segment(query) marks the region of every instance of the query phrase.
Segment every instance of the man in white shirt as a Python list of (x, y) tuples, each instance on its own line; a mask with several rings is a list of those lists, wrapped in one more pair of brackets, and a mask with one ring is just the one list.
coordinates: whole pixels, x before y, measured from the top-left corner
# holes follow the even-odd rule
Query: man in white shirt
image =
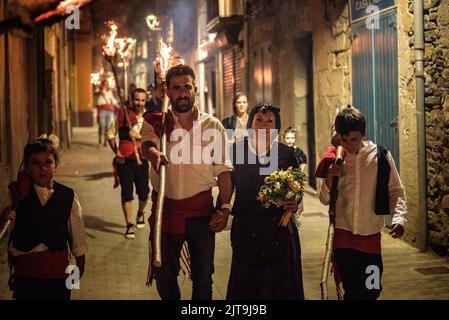
[[(153, 206), (150, 224), (153, 229), (157, 195), (159, 188), (159, 170), (161, 163), (166, 163), (166, 190), (162, 223), (162, 267), (152, 268), (150, 258), (149, 283), (155, 278), (159, 294), (162, 299), (179, 300), (180, 294), (177, 278), (180, 268), (180, 257), (184, 241), (188, 243), (189, 257), (187, 264), (191, 269), (191, 277), (193, 284), (192, 299), (210, 300), (212, 296), (212, 279), (215, 242), (215, 232), (220, 232), (225, 228), (229, 215), (231, 192), (231, 180), (230, 173), (232, 166), (226, 158), (226, 134), (224, 128), (218, 119), (199, 111), (195, 104), (195, 96), (197, 92), (194, 72), (189, 66), (181, 65), (169, 69), (166, 77), (167, 91), (172, 106), (167, 115), (167, 155), (162, 154), (159, 150), (161, 118), (161, 114), (156, 111), (146, 113), (142, 131), (142, 154), (151, 161), (150, 179), (154, 189), (152, 194)], [(215, 142), (221, 142), (213, 151), (215, 155), (213, 162), (204, 161), (203, 152), (211, 142), (202, 140), (206, 132), (213, 133)], [(214, 209), (211, 189), (218, 184), (221, 209)], [(216, 156), (221, 153), (221, 157), (217, 160)], [(200, 137), (199, 141), (194, 137)]]
[[(381, 254), (381, 231), (385, 225), (383, 214), (390, 213), (392, 218), (392, 228), (390, 234), (395, 238), (403, 237), (407, 210), (404, 190), (391, 153), (387, 152), (383, 160), (387, 169), (380, 169), (379, 162), (383, 162), (379, 155), (382, 147), (378, 146), (370, 141), (363, 141), (366, 131), (366, 124), (363, 114), (357, 109), (351, 106), (344, 106), (335, 118), (335, 127), (339, 141), (346, 153), (343, 167), (331, 166), (328, 171), (327, 178), (321, 189), (320, 199), (323, 204), (329, 204), (329, 197), (332, 187), (332, 180), (333, 176), (339, 176), (338, 187), (338, 196), (336, 204), (336, 215), (334, 245), (334, 262), (342, 282), (345, 293), (344, 298), (350, 300), (359, 299), (366, 300), (377, 299), (382, 289), (380, 282), (383, 266)], [(385, 209), (380, 213), (378, 209), (379, 205), (384, 205)], [(380, 179), (381, 175), (386, 175), (385, 179)]]

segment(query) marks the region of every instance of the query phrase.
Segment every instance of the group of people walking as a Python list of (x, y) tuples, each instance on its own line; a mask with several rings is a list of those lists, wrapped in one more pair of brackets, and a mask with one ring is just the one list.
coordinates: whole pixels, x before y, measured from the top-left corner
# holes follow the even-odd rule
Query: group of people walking
[[(290, 202), (281, 207), (273, 205), (265, 207), (256, 197), (268, 173), (261, 174), (261, 168), (270, 168), (270, 156), (276, 153), (277, 164), (272, 170), (294, 167), (305, 171), (307, 160), (305, 153), (295, 145), (296, 129), (289, 127), (282, 134), (285, 143), (279, 141), (273, 133), (281, 130), (280, 109), (270, 104), (260, 103), (249, 109), (247, 95), (237, 94), (233, 103), (234, 115), (221, 121), (216, 118), (200, 111), (195, 102), (197, 91), (194, 72), (189, 66), (180, 65), (169, 69), (166, 76), (166, 93), (172, 105), (167, 114), (167, 137), (177, 137), (184, 141), (194, 141), (185, 145), (181, 161), (174, 158), (179, 155), (180, 139), (168, 139), (166, 154), (161, 153), (160, 138), (162, 114), (157, 107), (145, 113), (146, 91), (138, 88), (131, 93), (131, 102), (126, 109), (121, 109), (115, 121), (106, 132), (107, 140), (116, 157), (114, 161), (121, 185), (121, 200), (126, 223), (126, 239), (135, 238), (135, 227), (145, 227), (144, 213), (148, 198), (152, 198), (151, 214), (148, 220), (152, 233), (155, 227), (154, 217), (160, 182), (160, 166), (166, 165), (166, 188), (163, 214), (161, 247), (163, 262), (161, 267), (153, 267), (150, 259), (148, 285), (154, 281), (161, 299), (178, 300), (181, 296), (177, 278), (181, 268), (188, 271), (192, 281), (192, 299), (212, 299), (212, 277), (214, 269), (215, 235), (226, 227), (230, 214), (233, 218), (231, 230), (232, 258), (226, 298), (230, 300), (261, 299), (276, 299), (299, 300), (304, 299), (299, 230), (291, 223), (285, 227), (278, 224), (285, 209), (301, 213), (302, 203)], [(376, 214), (376, 200), (385, 202), (393, 219), (392, 234), (396, 238), (404, 234), (406, 210), (404, 191), (390, 152), (383, 154), (388, 170), (382, 170), (384, 184), (379, 187), (378, 147), (370, 141), (364, 141), (366, 126), (363, 115), (356, 107), (344, 106), (335, 119), (336, 139), (346, 152), (343, 168), (329, 166), (320, 191), (320, 200), (328, 205), (332, 177), (340, 176), (337, 203), (333, 262), (342, 282), (346, 299), (377, 299), (382, 288), (366, 288), (366, 266), (375, 265), (383, 270), (380, 246), (381, 231), (384, 226), (383, 217)], [(30, 257), (25, 263), (53, 264), (53, 252), (60, 252), (60, 266), (68, 266), (68, 259), (63, 261), (70, 249), (84, 267), (85, 239), (78, 237), (85, 229), (75, 227), (80, 216), (79, 204), (72, 190), (53, 181), (57, 160), (56, 154), (47, 147), (48, 141), (40, 140), (27, 144), (23, 170), (30, 173), (32, 191), (19, 207), (9, 250), (16, 280), (22, 276), (16, 273), (24, 263), (15, 258), (18, 252)], [(50, 284), (54, 280), (60, 280), (60, 272), (45, 276), (25, 274), (27, 284), (15, 287), (17, 297), (43, 297), (40, 292), (52, 292), (47, 297), (54, 297), (55, 292)], [(213, 149), (213, 161), (194, 162), (197, 152), (206, 146), (210, 141), (195, 141), (195, 134), (206, 135), (212, 129), (218, 141), (230, 141), (232, 153), (226, 152), (227, 144), (222, 144), (223, 152)], [(39, 188), (50, 190), (48, 205), (34, 201)], [(139, 207), (134, 218), (132, 207), (134, 183), (139, 200)], [(212, 188), (218, 186), (218, 203), (213, 202)], [(33, 225), (45, 211), (47, 222)], [(383, 188), (386, 198), (376, 196), (376, 189)], [(33, 240), (26, 236), (33, 229)], [(151, 180), (151, 195), (147, 180)], [(119, 137), (118, 146), (115, 139), (117, 132)], [(35, 161), (30, 152), (40, 159)], [(243, 150), (243, 158), (238, 154)]]

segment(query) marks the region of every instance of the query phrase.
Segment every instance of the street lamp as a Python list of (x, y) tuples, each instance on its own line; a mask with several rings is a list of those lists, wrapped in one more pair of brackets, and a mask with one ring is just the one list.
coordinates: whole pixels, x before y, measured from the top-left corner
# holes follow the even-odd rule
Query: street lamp
[(151, 31), (157, 31), (161, 30), (160, 25), (160, 23), (158, 17), (152, 14), (151, 14), (146, 17), (146, 22), (148, 26)]

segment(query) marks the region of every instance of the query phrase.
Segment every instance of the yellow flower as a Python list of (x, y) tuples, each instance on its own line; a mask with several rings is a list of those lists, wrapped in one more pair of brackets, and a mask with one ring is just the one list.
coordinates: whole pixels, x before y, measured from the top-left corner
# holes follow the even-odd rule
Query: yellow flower
[(300, 183), (297, 181), (289, 181), (288, 184), (290, 189), (295, 193), (296, 193), (300, 192), (302, 188)]

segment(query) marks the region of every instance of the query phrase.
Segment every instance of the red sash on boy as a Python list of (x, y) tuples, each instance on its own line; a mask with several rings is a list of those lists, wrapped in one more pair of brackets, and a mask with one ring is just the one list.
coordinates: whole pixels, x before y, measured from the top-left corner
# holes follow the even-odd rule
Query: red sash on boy
[(53, 251), (47, 250), (39, 252), (32, 252), (14, 257), (14, 276), (41, 279), (62, 279), (67, 277), (66, 269), (69, 264), (69, 256), (68, 249), (58, 251)]

